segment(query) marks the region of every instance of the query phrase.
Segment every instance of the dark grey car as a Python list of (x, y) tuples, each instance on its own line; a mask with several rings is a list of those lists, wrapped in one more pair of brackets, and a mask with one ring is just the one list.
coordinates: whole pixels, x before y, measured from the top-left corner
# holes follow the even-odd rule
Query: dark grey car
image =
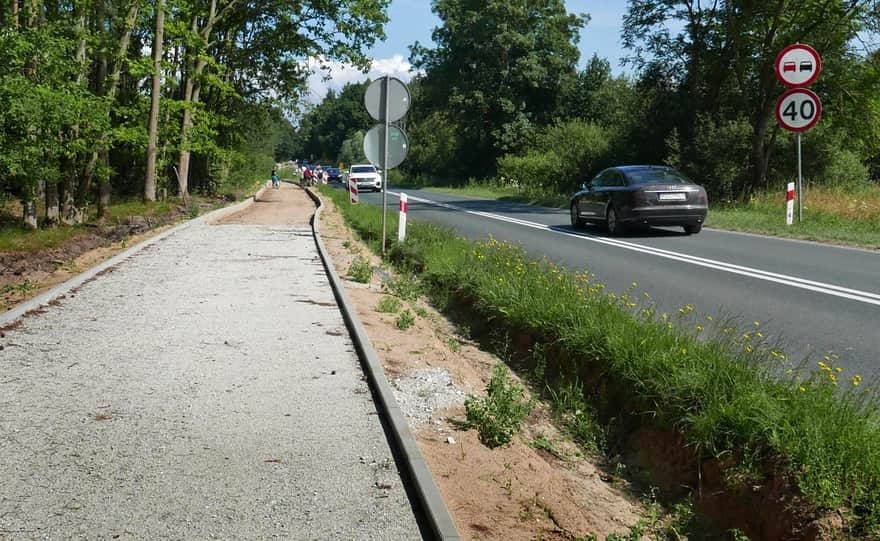
[(570, 207), (572, 227), (580, 227), (586, 222), (604, 223), (612, 235), (622, 233), (628, 226), (643, 225), (670, 226), (682, 226), (687, 234), (699, 233), (707, 215), (708, 201), (705, 190), (674, 168), (663, 166), (619, 166), (604, 170), (582, 186), (582, 190), (573, 195)]

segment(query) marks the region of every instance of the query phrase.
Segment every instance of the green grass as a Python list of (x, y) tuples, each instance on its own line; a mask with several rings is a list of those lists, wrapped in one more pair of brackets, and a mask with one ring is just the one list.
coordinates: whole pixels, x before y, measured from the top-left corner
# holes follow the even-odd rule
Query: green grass
[(31, 230), (18, 224), (0, 223), (0, 252), (33, 252), (45, 249), (55, 248), (61, 245), (66, 241), (75, 237), (90, 234), (85, 227), (60, 227), (52, 229), (45, 229)]
[(511, 188), (499, 186), (492, 183), (471, 183), (465, 186), (457, 187), (427, 186), (422, 189), (433, 192), (495, 200), (520, 203), (555, 208), (567, 208), (570, 201), (570, 195), (561, 195), (545, 193), (519, 193)]
[[(727, 322), (708, 320), (686, 332), (674, 324), (692, 316), (693, 306), (682, 306), (678, 314), (657, 314), (649, 299), (640, 298), (632, 291), (615, 295), (584, 272), (576, 273), (545, 260), (529, 260), (520, 248), (496, 241), (474, 243), (455, 236), (450, 230), (413, 220), (404, 246), (391, 242), (388, 256), (404, 272), (415, 272), (439, 304), (466, 303), (476, 312), (476, 319), (521, 336), (534, 336), (553, 346), (561, 368), (572, 375), (601, 374), (601, 380), (624, 393), (632, 415), (651, 411), (645, 420), (682, 434), (689, 445), (705, 458), (726, 458), (741, 466), (767, 464), (784, 469), (809, 503), (825, 511), (844, 509), (855, 535), (880, 535), (880, 410), (874, 382), (863, 382), (860, 375), (848, 372), (828, 357), (816, 371), (801, 370), (779, 350), (764, 341), (759, 321), (745, 329), (735, 329)], [(365, 205), (348, 206), (345, 193), (325, 189), (324, 196), (332, 197), (356, 232), (376, 249), (381, 229), (381, 212)], [(790, 377), (778, 377), (792, 369)]]
[(156, 217), (167, 216), (171, 214), (176, 208), (176, 204), (170, 201), (143, 202), (141, 199), (125, 201), (111, 205), (109, 209), (108, 216), (111, 221), (118, 221), (123, 220), (130, 216)]
[(737, 207), (711, 209), (706, 222), (707, 227), (823, 242), (842, 244), (874, 249), (880, 249), (880, 218), (874, 217), (865, 219), (851, 218), (819, 209), (805, 208), (802, 222), (798, 222), (796, 207), (795, 211), (794, 224), (790, 226), (785, 224), (785, 214), (784, 205), (774, 204), (764, 199), (760, 199)]

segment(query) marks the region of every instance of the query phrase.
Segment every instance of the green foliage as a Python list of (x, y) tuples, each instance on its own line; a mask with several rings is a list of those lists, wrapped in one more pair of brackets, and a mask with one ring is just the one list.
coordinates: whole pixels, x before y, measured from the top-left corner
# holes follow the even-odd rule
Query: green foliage
[(545, 125), (550, 121), (562, 96), (561, 90), (574, 76), (578, 53), (575, 41), (585, 20), (567, 12), (561, 0), (537, 3), (520, 0), (437, 0), (431, 8), (442, 22), (432, 36), (436, 49), (428, 49), (417, 43), (411, 48), (413, 64), (427, 73), (422, 84), (424, 93), (416, 103), (429, 102), (443, 107), (432, 107), (431, 111), (446, 110), (458, 129), (457, 159), (466, 161), (479, 176), (494, 170), (496, 160), (502, 153), (522, 150), (531, 125)]
[(363, 142), (365, 135), (364, 130), (358, 130), (351, 133), (351, 135), (343, 142), (337, 158), (339, 162), (343, 163), (347, 167), (353, 164), (369, 163), (363, 151)]
[(399, 298), (390, 296), (384, 296), (380, 301), (377, 306), (377, 311), (384, 313), (396, 313), (400, 311), (402, 307), (402, 302)]
[(470, 425), (478, 430), (481, 442), (492, 448), (507, 444), (520, 429), (522, 423), (532, 410), (532, 405), (524, 397), (524, 389), (510, 380), (507, 368), (500, 363), (495, 366), (489, 383), (486, 390), (487, 396), (480, 398), (469, 397), (465, 402), (467, 420)]
[(418, 279), (415, 275), (405, 273), (392, 280), (386, 282), (385, 287), (396, 296), (402, 299), (412, 302), (416, 301), (422, 293), (422, 287)]
[(526, 193), (542, 192), (555, 188), (556, 178), (555, 172), (562, 168), (561, 158), (553, 151), (548, 152), (531, 152), (523, 156), (519, 156), (508, 154), (499, 159), (498, 164), (499, 181), (504, 185), (509, 186)]
[(748, 119), (742, 118), (735, 120), (719, 120), (700, 113), (697, 118), (692, 146), (693, 160), (681, 164), (683, 171), (691, 175), (694, 180), (705, 187), (711, 200), (732, 201), (739, 192), (738, 188), (747, 182), (747, 171), (742, 167), (744, 156), (748, 156), (752, 128)]
[(369, 81), (362, 83), (350, 83), (345, 85), (339, 94), (331, 89), (321, 102), (303, 116), (294, 137), (293, 153), (297, 154), (293, 157), (318, 160), (341, 161), (347, 164), (364, 163), (362, 147), (364, 134), (374, 123), (364, 106), (363, 97)]
[(590, 403), (585, 399), (583, 386), (578, 383), (569, 383), (550, 390), (553, 410), (556, 417), (571, 435), (574, 441), (590, 452), (599, 453), (604, 450), (605, 442), (605, 433)]
[(415, 323), (415, 317), (410, 310), (406, 310), (400, 313), (396, 321), (396, 325), (399, 330), (405, 331), (412, 327)]
[(364, 283), (368, 283), (372, 276), (373, 271), (369, 261), (359, 255), (351, 264), (348, 271), (350, 277), (357, 282)]
[[(388, 0), (342, 0), (312, 3), (308, 7), (282, 0), (220, 3), (212, 17), (210, 2), (170, 1), (166, 9), (158, 140), (157, 193), (176, 193), (183, 151), (189, 151), (188, 192), (230, 195), (251, 187), (256, 174), (264, 178), (279, 159), (291, 158), (294, 150), (293, 127), (286, 116), (298, 108), (307, 89), (309, 58), (363, 67), (369, 63), (365, 53), (375, 41), (383, 39)], [(121, 0), (96, 2), (22, 2), (20, 17), (12, 18), (8, 2), (0, 14), (0, 162), (0, 196), (32, 202), (40, 195), (42, 185), (58, 185), (70, 206), (63, 218), (76, 222), (95, 201), (106, 211), (106, 201), (97, 198), (99, 183), (114, 196), (142, 195), (148, 139), (147, 128), (150, 105), (146, 84), (155, 69), (150, 54), (157, 3)], [(320, 134), (335, 153), (346, 134), (339, 126), (357, 116), (364, 117), (360, 91), (355, 84), (320, 122)]]

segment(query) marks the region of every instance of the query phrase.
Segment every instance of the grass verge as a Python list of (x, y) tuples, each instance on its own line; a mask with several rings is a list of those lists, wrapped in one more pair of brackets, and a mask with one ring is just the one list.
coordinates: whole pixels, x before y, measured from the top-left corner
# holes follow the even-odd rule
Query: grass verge
[[(552, 349), (562, 372), (606, 389), (615, 389), (630, 416), (682, 435), (687, 446), (705, 460), (716, 460), (738, 474), (725, 477), (732, 487), (741, 483), (746, 494), (772, 471), (779, 471), (806, 502), (805, 521), (837, 510), (847, 518), (847, 534), (867, 538), (880, 535), (880, 410), (876, 390), (857, 374), (848, 374), (829, 357), (813, 372), (793, 371), (789, 377), (779, 377), (789, 365), (784, 353), (764, 341), (758, 323), (753, 329), (737, 330), (720, 321), (706, 321), (687, 332), (672, 324), (674, 317), (687, 317), (693, 308), (682, 306), (677, 316), (655, 314), (653, 306), (630, 293), (612, 294), (584, 273), (573, 273), (548, 261), (529, 260), (518, 247), (496, 242), (472, 243), (438, 227), (416, 221), (409, 225), (407, 242), (403, 246), (392, 242), (388, 254), (403, 271), (415, 272), (435, 298), (468, 302), (484, 321), (509, 330), (511, 336), (527, 335)], [(365, 205), (349, 206), (344, 191), (324, 190), (324, 195), (333, 199), (359, 235), (376, 248), (381, 230), (380, 210)]]
[(880, 186), (849, 190), (816, 188), (805, 190), (803, 222), (797, 222), (798, 210), (795, 206), (795, 223), (789, 227), (785, 223), (785, 194), (760, 194), (748, 202), (737, 206), (720, 206), (710, 210), (706, 225), (710, 227), (784, 237), (857, 246), (872, 249), (880, 249)]

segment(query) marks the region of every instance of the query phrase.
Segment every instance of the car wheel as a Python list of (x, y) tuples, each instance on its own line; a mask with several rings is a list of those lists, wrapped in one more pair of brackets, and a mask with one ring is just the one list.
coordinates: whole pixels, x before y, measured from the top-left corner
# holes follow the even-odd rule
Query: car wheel
[(683, 226), (685, 233), (689, 235), (696, 234), (700, 232), (702, 228), (701, 222), (696, 224), (686, 225)]
[(619, 235), (624, 233), (625, 229), (623, 224), (619, 220), (616, 210), (613, 206), (609, 206), (607, 213), (607, 229), (611, 235)]
[(578, 216), (577, 207), (575, 203), (572, 203), (570, 213), (571, 226), (576, 229), (581, 227), (584, 225), (584, 221)]

